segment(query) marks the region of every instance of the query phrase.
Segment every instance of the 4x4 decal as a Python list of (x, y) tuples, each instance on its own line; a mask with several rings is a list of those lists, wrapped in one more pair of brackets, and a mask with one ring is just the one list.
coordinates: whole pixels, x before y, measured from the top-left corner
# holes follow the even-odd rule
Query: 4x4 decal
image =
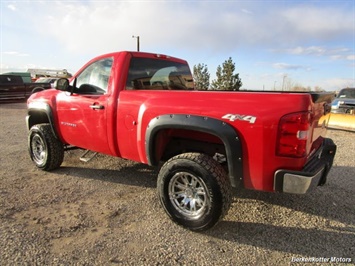
[(255, 116), (247, 115), (231, 114), (227, 114), (223, 116), (222, 115), (222, 119), (226, 119), (230, 121), (240, 120), (242, 121), (246, 121), (253, 124), (254, 122), (255, 124), (256, 118)]

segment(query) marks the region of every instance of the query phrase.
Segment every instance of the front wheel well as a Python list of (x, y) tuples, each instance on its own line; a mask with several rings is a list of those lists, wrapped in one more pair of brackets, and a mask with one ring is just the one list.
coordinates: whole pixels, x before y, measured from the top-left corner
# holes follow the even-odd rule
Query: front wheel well
[(30, 109), (28, 110), (28, 114), (26, 118), (27, 129), (30, 130), (34, 125), (43, 124), (49, 124), (53, 134), (55, 138), (60, 139), (55, 128), (54, 123), (53, 116), (51, 110), (47, 108), (47, 110), (37, 109)]
[(31, 129), (31, 127), (37, 124), (51, 123), (50, 122), (50, 121), (47, 114), (44, 112), (36, 111), (30, 111), (28, 114), (28, 129)]

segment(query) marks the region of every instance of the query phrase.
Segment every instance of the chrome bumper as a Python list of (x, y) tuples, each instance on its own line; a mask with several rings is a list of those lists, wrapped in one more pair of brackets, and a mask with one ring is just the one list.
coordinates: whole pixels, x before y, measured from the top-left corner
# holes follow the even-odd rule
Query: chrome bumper
[(280, 192), (299, 194), (303, 194), (312, 189), (318, 186), (325, 184), (327, 176), (332, 166), (334, 158), (336, 151), (336, 146), (331, 139), (325, 139), (322, 146), (316, 153), (313, 157), (306, 165), (302, 171), (296, 171), (281, 169), (276, 171), (274, 177), (274, 190)]

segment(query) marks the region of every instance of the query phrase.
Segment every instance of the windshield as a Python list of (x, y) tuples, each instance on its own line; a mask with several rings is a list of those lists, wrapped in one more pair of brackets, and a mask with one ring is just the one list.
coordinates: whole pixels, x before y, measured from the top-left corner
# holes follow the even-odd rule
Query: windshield
[(180, 63), (172, 61), (159, 59), (141, 58), (136, 57), (131, 59), (126, 88), (128, 90), (192, 90), (194, 89), (192, 76), (189, 68), (187, 64)]
[(339, 98), (351, 98), (355, 99), (355, 88), (351, 88), (347, 89), (342, 89), (339, 94), (338, 97)]

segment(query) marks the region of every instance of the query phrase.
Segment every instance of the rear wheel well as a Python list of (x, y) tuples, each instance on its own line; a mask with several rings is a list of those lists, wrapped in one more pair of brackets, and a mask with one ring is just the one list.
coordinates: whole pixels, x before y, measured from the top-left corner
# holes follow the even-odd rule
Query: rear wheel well
[(201, 153), (206, 154), (213, 157), (217, 153), (221, 154), (226, 155), (225, 149), (223, 144), (212, 143), (191, 139), (177, 138), (175, 137), (170, 140), (166, 146), (161, 158), (162, 161), (165, 161), (176, 155), (183, 153), (190, 152), (197, 152)]
[(213, 135), (208, 133), (191, 130), (183, 130), (165, 129), (159, 131), (156, 135), (154, 140), (155, 144), (154, 146), (155, 148), (154, 154), (157, 162), (164, 162), (175, 156), (179, 154), (190, 152), (196, 152), (206, 154), (217, 159), (217, 156), (219, 162), (225, 166), (225, 170), (228, 172), (226, 157), (226, 150), (222, 140), (217, 137)]
[(158, 116), (151, 120), (148, 125), (145, 134), (145, 152), (147, 161), (149, 165), (157, 166), (164, 159), (168, 158), (172, 155), (187, 152), (198, 152), (210, 155), (219, 153), (223, 158), (228, 169), (228, 173), (231, 185), (235, 187), (243, 177), (242, 149), (240, 135), (233, 126), (219, 119), (193, 115), (171, 114)]

